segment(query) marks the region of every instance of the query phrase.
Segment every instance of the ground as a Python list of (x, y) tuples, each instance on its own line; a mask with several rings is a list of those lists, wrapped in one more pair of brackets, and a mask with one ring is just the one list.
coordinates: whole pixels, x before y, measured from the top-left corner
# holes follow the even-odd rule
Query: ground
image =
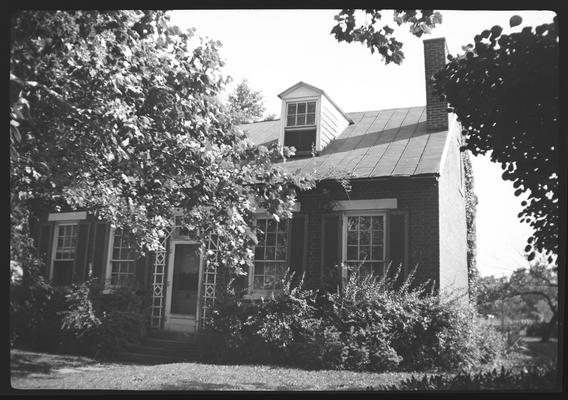
[[(109, 363), (100, 363), (95, 360), (83, 357), (42, 353), (13, 349), (11, 353), (11, 384), (13, 389), (65, 389), (78, 390), (82, 389), (133, 390), (365, 390), (368, 386), (390, 385), (397, 384), (413, 374), (408, 372), (386, 373), (355, 372), (349, 371), (309, 371), (297, 369), (266, 366), (238, 365), (219, 365), (196, 363), (183, 363), (146, 366), (131, 364)], [(540, 363), (554, 358), (556, 353), (556, 342), (548, 343), (540, 343), (534, 339), (527, 342), (527, 350), (518, 352), (502, 362), (506, 367), (527, 366)], [(423, 372), (416, 375), (423, 376)]]

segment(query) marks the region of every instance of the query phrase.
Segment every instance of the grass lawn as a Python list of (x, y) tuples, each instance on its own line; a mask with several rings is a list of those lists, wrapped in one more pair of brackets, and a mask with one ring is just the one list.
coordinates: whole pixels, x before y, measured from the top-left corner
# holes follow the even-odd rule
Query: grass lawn
[[(311, 371), (280, 367), (245, 365), (220, 365), (196, 363), (178, 363), (147, 366), (143, 365), (112, 363), (101, 363), (93, 359), (77, 356), (40, 353), (14, 349), (11, 353), (11, 384), (13, 389), (62, 389), (79, 390), (83, 389), (118, 390), (289, 390), (365, 390), (368, 386), (394, 385), (410, 377), (411, 372), (379, 373), (344, 371)], [(539, 364), (554, 357), (557, 343), (541, 343), (528, 341), (526, 351), (513, 354), (509, 358), (487, 368), (504, 366), (508, 368)], [(421, 378), (425, 372), (413, 373)]]

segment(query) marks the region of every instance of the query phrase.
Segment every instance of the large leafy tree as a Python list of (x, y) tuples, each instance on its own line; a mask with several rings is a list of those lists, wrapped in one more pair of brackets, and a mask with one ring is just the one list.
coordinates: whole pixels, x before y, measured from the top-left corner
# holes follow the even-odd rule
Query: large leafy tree
[[(403, 43), (397, 40), (395, 36), (395, 30), (387, 24), (382, 26), (383, 9), (365, 9), (361, 10), (349, 9), (342, 9), (335, 17), (336, 25), (332, 28), (331, 33), (340, 42), (344, 41), (348, 43), (359, 42), (368, 47), (372, 53), (378, 52), (386, 64), (392, 63), (401, 64), (404, 58)], [(397, 26), (407, 26), (412, 34), (417, 37), (421, 37), (425, 33), (430, 33), (433, 28), (442, 21), (442, 15), (434, 10), (393, 10), (393, 20)]]
[(260, 121), (264, 113), (265, 109), (261, 92), (255, 90), (250, 87), (246, 79), (240, 82), (229, 96), (228, 98), (229, 110), (235, 124), (242, 124)]
[(219, 57), (219, 42), (202, 40), (191, 31), (184, 32), (170, 23), (163, 11), (23, 11), (12, 14), (10, 63), (11, 103), (11, 187), (12, 247), (17, 247), (18, 232), (26, 236), (28, 221), (41, 210), (81, 208), (91, 210), (100, 218), (129, 229), (141, 249), (158, 249), (167, 228), (171, 227), (174, 206), (183, 209), (183, 224), (203, 241), (211, 234), (221, 236), (220, 261), (239, 273), (252, 254), (247, 245), (256, 240), (250, 223), (256, 205), (266, 208), (277, 218), (290, 216), (296, 189), (306, 189), (313, 183), (309, 178), (287, 175), (271, 163), (280, 153), (275, 149), (254, 146), (241, 132), (231, 126), (231, 118), (218, 98), (226, 82), (221, 73), (222, 62)]
[[(474, 38), (475, 44), (464, 47), (466, 53), (462, 56), (454, 58), (436, 75), (435, 86), (447, 99), (461, 123), (466, 140), (465, 148), (475, 154), (491, 154), (491, 160), (500, 163), (504, 171), (503, 178), (512, 182), (516, 190), (515, 195), (528, 194), (528, 201), (521, 202), (524, 208), (518, 215), (522, 222), (527, 222), (536, 230), (525, 248), (531, 261), (537, 252), (558, 253), (559, 197), (559, 159), (558, 90), (559, 86), (558, 53), (558, 29), (556, 18), (553, 22), (535, 27), (525, 27), (519, 32), (502, 35), (502, 27), (496, 26), (482, 32)], [(521, 17), (515, 16), (511, 18), (511, 26), (521, 24)]]

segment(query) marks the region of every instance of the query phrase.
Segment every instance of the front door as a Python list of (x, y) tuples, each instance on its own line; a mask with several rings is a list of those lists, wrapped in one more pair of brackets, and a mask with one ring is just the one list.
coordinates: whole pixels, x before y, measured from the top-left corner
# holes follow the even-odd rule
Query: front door
[(199, 244), (186, 241), (172, 241), (170, 248), (170, 254), (168, 268), (168, 287), (166, 299), (166, 310), (165, 329), (170, 330), (188, 332), (192, 333), (196, 331), (197, 323), (198, 292), (201, 260), (199, 248)]

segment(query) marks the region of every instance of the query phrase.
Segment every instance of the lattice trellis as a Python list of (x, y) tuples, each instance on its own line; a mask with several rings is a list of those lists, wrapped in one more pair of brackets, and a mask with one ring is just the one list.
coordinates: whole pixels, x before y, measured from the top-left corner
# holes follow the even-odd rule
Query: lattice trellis
[(167, 243), (175, 227), (174, 226), (166, 235), (162, 242), (163, 250), (155, 251), (155, 256), (153, 273), (152, 294), (151, 325), (152, 328), (160, 328), (163, 320), (164, 304), (164, 298), (165, 292), (164, 288), (166, 269), (167, 247), (166, 249)]
[(218, 248), (219, 238), (210, 235), (207, 246), (207, 253), (214, 252), (210, 255), (207, 255), (204, 265), (202, 277), (201, 295), (201, 305), (199, 326), (202, 330), (211, 318), (211, 313), (215, 303), (216, 295), (217, 273), (217, 266), (210, 262), (211, 261), (218, 262), (218, 254), (217, 250)]

